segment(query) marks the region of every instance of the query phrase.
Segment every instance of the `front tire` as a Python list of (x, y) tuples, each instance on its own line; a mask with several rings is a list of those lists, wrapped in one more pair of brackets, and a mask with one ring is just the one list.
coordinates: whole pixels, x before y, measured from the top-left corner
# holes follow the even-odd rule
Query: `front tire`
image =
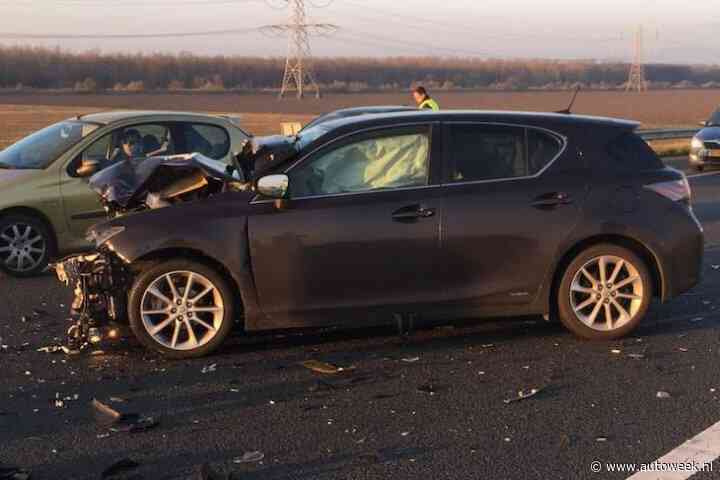
[(136, 280), (129, 294), (128, 313), (130, 327), (139, 341), (146, 347), (172, 359), (182, 359), (203, 357), (215, 351), (227, 338), (233, 327), (235, 297), (227, 281), (215, 270), (202, 263), (180, 259), (162, 262), (141, 273)]
[(588, 340), (613, 340), (624, 337), (635, 330), (646, 314), (653, 294), (653, 282), (645, 261), (628, 249), (613, 244), (603, 244), (589, 248), (578, 255), (568, 266), (564, 274), (558, 290), (558, 309), (561, 322), (575, 335)]
[(47, 268), (50, 258), (53, 245), (53, 238), (50, 230), (43, 221), (31, 216), (21, 215), (10, 215), (0, 219), (0, 270), (16, 277), (30, 277), (38, 275)]

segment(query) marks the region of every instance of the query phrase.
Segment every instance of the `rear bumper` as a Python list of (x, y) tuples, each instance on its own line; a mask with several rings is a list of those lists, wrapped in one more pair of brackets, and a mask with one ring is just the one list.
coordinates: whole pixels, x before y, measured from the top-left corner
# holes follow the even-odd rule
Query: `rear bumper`
[(704, 231), (699, 221), (692, 210), (680, 205), (676, 205), (670, 211), (665, 224), (669, 228), (664, 235), (660, 262), (662, 269), (663, 285), (662, 300), (667, 301), (680, 295), (696, 286), (702, 280), (702, 268), (704, 252)]

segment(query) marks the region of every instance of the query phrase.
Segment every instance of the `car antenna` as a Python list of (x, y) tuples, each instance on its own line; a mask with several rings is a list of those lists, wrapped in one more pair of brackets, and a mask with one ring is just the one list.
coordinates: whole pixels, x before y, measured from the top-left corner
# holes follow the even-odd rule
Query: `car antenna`
[(575, 88), (573, 96), (570, 103), (566, 109), (555, 112), (555, 113), (568, 115), (572, 114), (572, 108), (581, 89), (581, 84), (577, 84)]

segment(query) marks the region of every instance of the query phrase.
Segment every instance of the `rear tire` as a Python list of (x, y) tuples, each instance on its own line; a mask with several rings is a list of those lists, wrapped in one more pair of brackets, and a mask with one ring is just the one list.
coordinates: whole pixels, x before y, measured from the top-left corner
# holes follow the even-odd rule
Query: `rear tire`
[(151, 267), (138, 276), (129, 294), (128, 315), (130, 326), (138, 340), (146, 347), (172, 359), (182, 359), (203, 357), (211, 353), (221, 346), (233, 329), (235, 297), (227, 281), (213, 269), (202, 263), (186, 260), (177, 259), (162, 262)]
[(646, 263), (635, 253), (625, 248), (611, 244), (601, 244), (589, 248), (578, 255), (566, 269), (559, 287), (557, 301), (560, 319), (564, 326), (576, 335), (586, 340), (612, 340), (624, 337), (635, 330), (646, 314), (653, 295), (653, 282)]
[(0, 270), (16, 277), (31, 277), (40, 274), (47, 268), (54, 245), (52, 232), (44, 222), (35, 217), (24, 215), (9, 215), (0, 219)]

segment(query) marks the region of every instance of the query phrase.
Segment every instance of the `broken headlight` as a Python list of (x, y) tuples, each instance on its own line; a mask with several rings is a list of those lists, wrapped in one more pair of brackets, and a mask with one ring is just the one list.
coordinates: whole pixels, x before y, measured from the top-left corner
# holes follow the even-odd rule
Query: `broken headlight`
[(125, 231), (125, 226), (112, 226), (110, 227), (94, 227), (89, 230), (86, 239), (90, 242), (94, 243), (98, 247), (102, 245), (117, 235)]

